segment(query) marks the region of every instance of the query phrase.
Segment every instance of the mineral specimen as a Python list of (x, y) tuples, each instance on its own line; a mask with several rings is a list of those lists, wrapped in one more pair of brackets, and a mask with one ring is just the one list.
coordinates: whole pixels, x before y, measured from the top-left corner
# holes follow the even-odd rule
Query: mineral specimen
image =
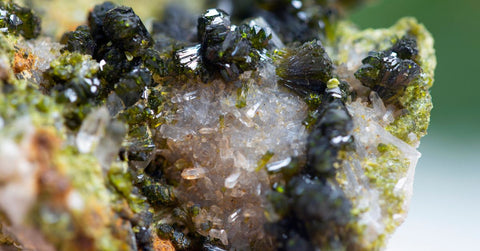
[(163, 20), (153, 21), (151, 33), (132, 8), (108, 2), (94, 6), (88, 14), (86, 23), (64, 34), (58, 44), (40, 33), (40, 21), (34, 11), (11, 2), (0, 3), (0, 248), (46, 250), (375, 250), (384, 248), (388, 238), (405, 219), (411, 194), (416, 163), (421, 154), (415, 150), (427, 130), (432, 103), (429, 92), (436, 63), (432, 36), (413, 18), (404, 18), (389, 29), (359, 30), (343, 16), (347, 10), (362, 1), (251, 1), (209, 1), (215, 5), (196, 16), (178, 6), (167, 7)]
[(0, 31), (5, 32), (22, 35), (24, 37), (28, 39), (35, 38), (40, 35), (40, 18), (33, 13), (30, 9), (22, 7), (14, 3), (0, 2)]

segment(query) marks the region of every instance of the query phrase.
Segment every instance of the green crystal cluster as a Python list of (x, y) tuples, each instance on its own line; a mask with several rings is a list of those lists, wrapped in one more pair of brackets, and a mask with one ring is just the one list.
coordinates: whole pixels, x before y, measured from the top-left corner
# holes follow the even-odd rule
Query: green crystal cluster
[[(243, 3), (235, 0), (229, 12), (213, 7), (196, 16), (177, 6), (167, 8), (162, 20), (154, 21), (150, 32), (132, 8), (107, 2), (94, 6), (88, 13), (86, 23), (62, 35), (59, 45), (40, 36), (40, 19), (32, 10), (12, 2), (0, 3), (0, 210), (0, 247), (12, 250), (32, 249), (45, 250), (301, 250), (377, 250), (383, 248), (387, 238), (401, 222), (395, 215), (405, 215), (408, 209), (409, 187), (400, 184), (412, 182), (419, 139), (426, 134), (432, 102), (429, 92), (436, 64), (432, 38), (426, 29), (413, 18), (403, 19), (389, 29), (359, 30), (345, 18), (345, 13), (364, 1), (341, 0), (329, 1), (250, 0)], [(266, 189), (254, 203), (263, 210), (257, 221), (246, 217), (244, 224), (263, 235), (235, 241), (216, 227), (223, 224), (204, 216), (214, 210), (205, 203), (185, 200), (186, 194), (197, 191), (194, 180), (210, 174), (202, 168), (191, 168), (192, 163), (180, 157), (183, 147), (188, 148), (190, 133), (185, 136), (186, 146), (168, 139), (162, 132), (162, 125), (175, 125), (184, 111), (181, 103), (191, 98), (179, 95), (192, 85), (220, 92), (234, 92), (234, 106), (242, 112), (251, 106), (250, 101), (264, 80), (265, 69), (270, 69), (275, 86), (283, 96), (301, 97), (308, 112), (302, 123), (306, 131), (303, 153), (278, 162), (274, 150), (262, 151), (253, 174), (267, 179)], [(370, 201), (364, 206), (367, 195), (356, 193), (355, 181), (364, 190), (374, 191), (380, 212), (375, 222), (365, 222), (365, 216), (377, 210)], [(202, 134), (224, 133), (232, 118), (227, 112), (216, 118), (216, 128), (202, 128)], [(362, 123), (380, 125), (374, 142), (362, 138)], [(44, 58), (28, 45), (42, 40), (50, 59)], [(221, 198), (229, 188), (227, 177), (223, 188), (214, 195)], [(384, 227), (380, 230), (370, 228), (374, 223)], [(223, 1), (213, 1), (215, 6)]]

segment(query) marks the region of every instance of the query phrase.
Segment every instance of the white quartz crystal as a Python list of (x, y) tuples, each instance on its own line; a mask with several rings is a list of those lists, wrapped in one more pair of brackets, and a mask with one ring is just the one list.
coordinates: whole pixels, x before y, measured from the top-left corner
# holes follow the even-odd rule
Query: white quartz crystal
[[(159, 130), (161, 136), (167, 138), (169, 150), (163, 151), (171, 163), (181, 162), (182, 171), (172, 166), (169, 170), (173, 173), (181, 172), (182, 179), (179, 188), (179, 198), (185, 202), (200, 204), (202, 208), (208, 209), (194, 219), (196, 225), (208, 220), (214, 223), (210, 232), (199, 232), (205, 235), (218, 239), (224, 244), (228, 243), (237, 248), (248, 247), (249, 241), (263, 237), (264, 209), (267, 202), (264, 195), (271, 188), (265, 166), (258, 171), (259, 161), (268, 151), (274, 154), (268, 162), (283, 166), (290, 157), (304, 155), (307, 132), (302, 123), (306, 116), (307, 106), (301, 98), (285, 89), (277, 86), (275, 73), (272, 65), (267, 64), (253, 79), (250, 72), (244, 74), (237, 83), (227, 83), (217, 80), (208, 84), (192, 82), (187, 83), (170, 100), (175, 103), (177, 108), (174, 123), (163, 124)], [(237, 91), (242, 84), (247, 86), (245, 107), (237, 108)]]
[[(355, 208), (361, 211), (359, 223), (367, 228), (364, 234), (365, 245), (374, 241), (381, 235), (390, 232), (391, 230), (386, 231), (388, 225), (396, 227), (402, 223), (405, 218), (413, 188), (413, 177), (416, 165), (420, 155), (416, 148), (408, 144), (389, 133), (385, 128), (389, 120), (383, 120), (388, 112), (383, 104), (382, 100), (375, 98), (375, 94), (372, 94), (373, 98), (372, 107), (369, 107), (368, 103), (358, 100), (346, 105), (353, 118), (354, 124), (353, 135), (355, 139), (356, 152), (350, 152), (344, 164), (339, 170), (338, 179), (345, 193), (352, 201)], [(398, 149), (398, 156), (384, 163), (378, 163), (381, 154), (377, 149), (379, 144), (391, 145)], [(396, 184), (393, 193), (394, 198), (387, 196), (391, 191), (391, 187), (382, 187), (376, 181), (380, 179), (388, 179)]]
[(41, 83), (43, 78), (43, 72), (47, 70), (50, 66), (50, 63), (61, 55), (60, 51), (64, 46), (57, 42), (53, 42), (51, 38), (45, 37), (33, 40), (23, 40), (19, 41), (16, 45), (19, 49), (24, 51), (32, 55), (34, 59), (34, 64), (31, 70), (22, 72), (23, 76), (27, 78), (33, 78), (36, 82)]
[(83, 122), (79, 131), (76, 137), (76, 145), (78, 149), (81, 153), (88, 153), (92, 151), (94, 147), (98, 144), (100, 139), (105, 133), (105, 128), (110, 119), (108, 111), (105, 107), (102, 107), (89, 114)]

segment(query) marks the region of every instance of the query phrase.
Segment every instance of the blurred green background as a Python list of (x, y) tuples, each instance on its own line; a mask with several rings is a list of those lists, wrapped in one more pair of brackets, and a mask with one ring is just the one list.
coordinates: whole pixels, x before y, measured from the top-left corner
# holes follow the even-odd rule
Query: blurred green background
[(480, 71), (480, 0), (380, 0), (353, 13), (351, 18), (361, 29), (370, 27), (377, 28), (390, 26), (403, 16), (413, 16), (426, 26), (434, 37), (438, 65), (436, 69), (434, 85), (431, 90), (434, 104), (428, 135), (423, 139), (419, 150), (423, 154), (417, 166), (413, 195), (409, 215), (405, 223), (399, 228), (390, 241), (387, 250), (478, 250), (478, 242), (480, 236), (480, 165), (476, 156), (480, 156), (480, 107), (479, 103), (480, 85), (479, 77)]

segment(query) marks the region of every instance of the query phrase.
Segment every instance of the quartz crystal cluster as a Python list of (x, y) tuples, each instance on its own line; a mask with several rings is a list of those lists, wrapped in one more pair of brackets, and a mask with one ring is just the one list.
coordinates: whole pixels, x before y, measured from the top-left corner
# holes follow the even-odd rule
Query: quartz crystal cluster
[(132, 8), (108, 2), (93, 6), (86, 14), (85, 23), (63, 34), (58, 43), (41, 32), (40, 18), (34, 10), (40, 6), (34, 1), (26, 8), (12, 1), (0, 4), (0, 248), (10, 250), (376, 250), (384, 248), (389, 237), (405, 219), (412, 191), (415, 169), (420, 153), (416, 150), (427, 129), (432, 106), (430, 94), (436, 62), (432, 36), (414, 18), (404, 18), (388, 29), (360, 30), (346, 19), (346, 14), (363, 1), (222, 0), (205, 2), (204, 10), (195, 15), (178, 5), (167, 6), (164, 13), (146, 25)]

